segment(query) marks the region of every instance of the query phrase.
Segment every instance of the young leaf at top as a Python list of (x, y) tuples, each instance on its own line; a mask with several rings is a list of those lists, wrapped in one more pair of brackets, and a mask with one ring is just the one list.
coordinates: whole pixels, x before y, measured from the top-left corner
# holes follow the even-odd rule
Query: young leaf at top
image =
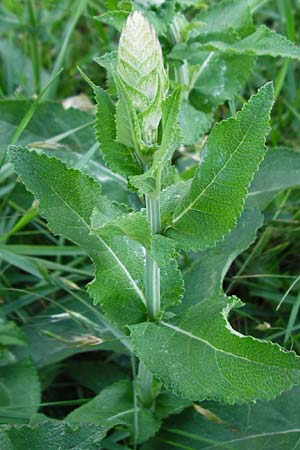
[[(110, 218), (124, 214), (124, 209), (101, 195), (101, 186), (91, 178), (77, 170), (69, 169), (61, 162), (54, 158), (50, 158), (43, 154), (39, 155), (34, 151), (30, 151), (26, 148), (14, 146), (10, 148), (10, 154), (15, 170), (19, 175), (27, 188), (40, 201), (41, 215), (47, 219), (50, 228), (54, 234), (62, 235), (82, 247), (93, 261), (96, 268), (96, 278), (93, 283), (89, 285), (89, 290), (95, 302), (101, 306), (111, 321), (121, 326), (140, 321), (145, 317), (145, 301), (142, 284), (143, 274), (143, 252), (132, 240), (129, 245), (128, 240), (118, 236), (106, 239), (91, 234), (90, 218), (95, 207)], [(108, 272), (112, 276), (107, 276)]]
[[(235, 118), (231, 118), (215, 125), (203, 151), (203, 158), (196, 171), (193, 179), (170, 188), (170, 194), (165, 190), (162, 208), (162, 217), (164, 233), (175, 240), (178, 248), (189, 250), (198, 250), (213, 246), (234, 228), (237, 219), (241, 214), (249, 185), (265, 154), (265, 138), (269, 130), (270, 111), (273, 103), (273, 85), (269, 83), (260, 89), (258, 93), (252, 97)], [(174, 190), (180, 198), (176, 201)]]
[(233, 329), (228, 321), (228, 315), (232, 308), (242, 305), (237, 298), (228, 298), (222, 293), (216, 293), (210, 298), (198, 305), (192, 307), (178, 317), (175, 322), (145, 323), (130, 326), (131, 336), (136, 353), (146, 366), (167, 388), (175, 393), (194, 400), (212, 399), (230, 404), (252, 402), (258, 399), (268, 400), (273, 398), (284, 390), (288, 390), (294, 385), (300, 383), (300, 358), (293, 352), (287, 352), (276, 344), (270, 342), (258, 340), (250, 336), (244, 336)]
[(169, 163), (176, 148), (179, 144), (181, 135), (178, 123), (178, 117), (180, 105), (181, 93), (181, 89), (176, 89), (170, 96), (166, 98), (162, 105), (162, 141), (158, 148), (154, 154), (153, 161), (150, 168), (141, 175), (133, 176), (130, 177), (130, 182), (138, 189), (140, 194), (142, 195), (149, 192), (159, 192), (161, 187), (161, 176), (168, 163)]
[(97, 103), (97, 111), (95, 125), (96, 135), (100, 144), (100, 148), (104, 156), (105, 161), (112, 170), (126, 176), (140, 174), (142, 169), (132, 148), (116, 141), (116, 137), (117, 133), (115, 120), (116, 108), (108, 93), (99, 87), (95, 86), (94, 87), (95, 98)]

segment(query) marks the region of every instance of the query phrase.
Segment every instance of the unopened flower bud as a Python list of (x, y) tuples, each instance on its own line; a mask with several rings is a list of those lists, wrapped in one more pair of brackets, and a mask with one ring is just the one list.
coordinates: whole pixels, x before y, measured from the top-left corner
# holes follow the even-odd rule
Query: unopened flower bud
[(161, 102), (166, 96), (168, 88), (168, 78), (164, 67), (161, 47), (154, 29), (140, 12), (136, 11), (129, 16), (121, 34), (118, 50), (118, 73), (125, 85), (129, 94), (131, 102), (139, 115), (142, 131), (144, 136), (151, 136), (152, 132), (157, 128), (161, 117)]

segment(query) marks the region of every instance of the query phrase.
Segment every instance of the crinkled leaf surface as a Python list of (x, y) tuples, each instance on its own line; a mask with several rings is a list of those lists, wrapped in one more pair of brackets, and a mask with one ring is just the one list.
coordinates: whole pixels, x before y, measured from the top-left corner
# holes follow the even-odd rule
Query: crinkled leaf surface
[[(49, 226), (53, 233), (62, 235), (74, 242), (84, 249), (94, 262), (96, 269), (96, 280), (89, 286), (89, 290), (96, 303), (100, 304), (103, 309), (110, 319), (121, 326), (130, 323), (139, 322), (143, 319), (145, 312), (145, 301), (142, 289), (143, 265), (143, 255), (135, 243), (130, 244), (125, 238), (116, 236), (106, 240), (90, 234), (90, 217), (95, 206), (105, 214), (113, 216), (119, 208), (101, 195), (101, 187), (91, 178), (76, 170), (69, 169), (58, 160), (41, 155), (22, 147), (12, 147), (10, 153), (14, 167), (29, 191), (31, 191), (40, 202), (41, 215), (47, 218)], [(112, 276), (107, 276), (108, 272)]]
[(101, 442), (105, 435), (102, 427), (94, 424), (78, 424), (74, 425), (55, 420), (44, 420), (39, 423), (31, 425), (15, 426), (10, 426), (4, 425), (0, 427), (1, 450), (52, 450), (56, 449), (63, 450), (97, 450), (102, 449)]
[(36, 368), (29, 359), (24, 359), (24, 360), (15, 364), (11, 364), (5, 367), (0, 367), (0, 422), (9, 423), (20, 423), (24, 422), (37, 412), (40, 402), (40, 385)]
[(223, 293), (218, 293), (200, 304), (190, 308), (173, 322), (147, 323), (130, 326), (131, 336), (136, 353), (150, 371), (165, 384), (168, 389), (176, 393), (193, 400), (202, 400), (208, 398), (231, 404), (238, 403), (252, 402), (258, 399), (271, 399), (285, 390), (300, 382), (300, 358), (293, 352), (288, 352), (273, 343), (244, 336), (232, 329), (228, 321), (228, 315), (231, 309), (241, 303), (234, 298), (228, 299)]
[(176, 447), (197, 450), (219, 450), (223, 449), (238, 450), (298, 450), (300, 438), (300, 420), (299, 416), (300, 388), (296, 387), (272, 401), (266, 402), (258, 402), (252, 405), (228, 406), (211, 402), (205, 402), (200, 405), (204, 408), (202, 415), (192, 408), (175, 417), (170, 418), (163, 426), (163, 431), (141, 448), (145, 450), (172, 450)]
[[(247, 189), (257, 169), (265, 154), (265, 137), (269, 130), (269, 122), (270, 112), (273, 102), (273, 88), (269, 82), (253, 97), (249, 101), (235, 117), (215, 125), (207, 141), (202, 161), (196, 170), (193, 180), (178, 185), (178, 192), (175, 196), (173, 192), (177, 187), (171, 187), (171, 195), (166, 191), (163, 198), (162, 213), (163, 227), (167, 236), (175, 239), (178, 247), (187, 250), (198, 250), (213, 246), (234, 228), (237, 219), (241, 214), (247, 193)], [(178, 199), (177, 204), (174, 211), (174, 202)]]
[[(139, 242), (151, 255), (158, 265), (160, 269), (161, 285), (161, 304), (163, 309), (178, 303), (183, 293), (183, 279), (176, 260), (177, 254), (174, 241), (161, 235), (152, 235), (149, 224), (145, 215), (143, 212), (135, 212), (121, 216), (114, 220), (109, 221), (105, 220), (105, 216), (95, 209), (91, 219), (92, 233), (106, 238), (110, 236), (125, 236), (132, 240)], [(141, 248), (138, 250), (143, 253), (146, 251)]]
[(99, 210), (94, 210), (91, 219), (92, 233), (103, 237), (116, 236), (126, 236), (131, 239), (138, 242), (146, 248), (150, 248), (151, 242), (151, 233), (150, 226), (147, 220), (146, 215), (142, 212), (132, 212), (126, 215), (122, 215), (114, 220), (103, 221), (103, 216), (99, 214)]

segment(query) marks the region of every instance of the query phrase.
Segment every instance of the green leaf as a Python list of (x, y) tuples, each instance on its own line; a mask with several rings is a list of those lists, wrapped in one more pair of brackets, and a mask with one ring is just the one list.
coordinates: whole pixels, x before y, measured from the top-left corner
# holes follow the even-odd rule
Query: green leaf
[[(88, 152), (95, 144), (95, 138), (93, 130), (93, 117), (89, 114), (72, 108), (65, 110), (61, 104), (47, 101), (39, 104), (34, 115), (19, 139), (17, 144), (24, 145), (31, 145), (44, 151), (64, 161), (69, 167), (74, 167), (80, 164), (83, 171), (95, 177), (103, 184), (103, 193), (109, 196), (113, 195), (115, 200), (124, 201), (128, 202), (128, 195), (126, 181), (124, 178), (111, 172), (103, 163), (100, 152), (97, 150), (92, 158), (88, 159), (86, 163), (82, 166), (83, 154), (86, 156)], [(0, 127), (1, 131), (0, 144), (0, 154), (5, 150), (18, 126), (20, 122), (32, 104), (32, 101), (26, 100), (6, 100), (0, 100)]]
[(161, 432), (143, 446), (141, 450), (174, 450), (174, 447), (197, 450), (214, 450), (218, 449), (239, 450), (269, 450), (298, 449), (300, 437), (300, 423), (298, 411), (300, 399), (300, 389), (296, 387), (270, 402), (258, 402), (252, 405), (228, 406), (211, 402), (203, 402), (199, 413), (192, 408), (175, 417), (170, 418), (164, 425)]
[[(90, 234), (90, 217), (95, 207), (111, 216), (114, 212), (119, 210), (117, 206), (101, 195), (101, 187), (95, 181), (79, 171), (68, 168), (58, 160), (41, 155), (22, 147), (12, 147), (10, 151), (11, 159), (15, 169), (28, 189), (40, 201), (41, 215), (47, 219), (50, 228), (54, 234), (59, 234), (69, 239), (84, 249), (94, 262), (96, 269), (96, 280), (89, 287), (89, 292), (94, 299), (95, 303), (100, 304), (110, 320), (121, 326), (130, 323), (139, 322), (143, 319), (145, 312), (145, 299), (142, 291), (143, 263), (143, 255), (134, 243), (129, 246), (127, 241), (122, 237), (114, 237), (108, 240)], [(112, 273), (111, 277), (107, 277), (107, 272)]]
[(235, 227), (237, 218), (241, 215), (248, 187), (265, 153), (265, 137), (269, 130), (269, 122), (270, 112), (273, 102), (273, 91), (272, 84), (268, 83), (254, 96), (249, 101), (235, 117), (215, 125), (206, 143), (203, 159), (196, 170), (193, 180), (178, 184), (179, 199), (174, 211), (174, 192), (177, 188), (171, 188), (171, 193), (165, 192), (162, 207), (163, 227), (167, 236), (175, 239), (178, 248), (198, 250), (213, 246)]
[[(98, 210), (94, 210), (91, 220), (92, 233), (100, 236), (106, 239), (112, 236), (125, 236), (133, 240), (138, 242), (149, 252), (160, 268), (161, 282), (161, 301), (163, 309), (179, 302), (183, 292), (183, 279), (176, 260), (177, 254), (174, 243), (172, 240), (160, 235), (151, 235), (150, 226), (144, 213), (140, 212), (134, 212), (126, 215), (122, 215), (114, 220), (107, 221), (103, 216)], [(144, 252), (141, 248), (139, 251)]]
[(0, 427), (0, 435), (2, 450), (39, 450), (43, 449), (48, 450), (56, 449), (65, 450), (98, 450), (102, 448), (101, 443), (105, 435), (102, 427), (92, 424), (76, 424), (76, 426), (56, 420), (49, 419), (33, 425), (13, 426), (4, 425)]
[(145, 214), (142, 212), (132, 212), (128, 214), (120, 216), (114, 220), (103, 221), (102, 214), (99, 218), (99, 210), (94, 209), (91, 219), (92, 234), (98, 235), (107, 238), (113, 236), (126, 236), (131, 239), (138, 242), (146, 248), (150, 248), (151, 242), (151, 230)]
[(284, 36), (277, 33), (262, 24), (256, 31), (255, 33), (240, 41), (234, 46), (233, 51), (235, 50), (240, 53), (251, 53), (260, 56), (266, 56), (290, 58), (300, 60), (300, 47), (295, 45), (294, 43), (290, 41)]
[(193, 41), (190, 45), (181, 45), (174, 49), (170, 56), (174, 58), (182, 58), (185, 54), (185, 59), (192, 61), (193, 64), (201, 63), (202, 59), (201, 52), (205, 51), (244, 55), (280, 57), (295, 59), (300, 60), (300, 48), (290, 41), (285, 37), (262, 25), (254, 33), (242, 40), (236, 40), (236, 42), (228, 43), (227, 40), (214, 40), (203, 43), (201, 41), (201, 34), (199, 37), (200, 42)]
[(205, 113), (195, 108), (188, 102), (183, 102), (180, 111), (179, 120), (183, 135), (183, 143), (186, 145), (191, 145), (196, 144), (203, 135), (208, 132), (212, 124), (213, 118), (212, 114)]
[(119, 98), (116, 107), (116, 112), (115, 117), (117, 134), (116, 135), (116, 141), (135, 150), (136, 153), (139, 153), (139, 149), (143, 147), (140, 125), (138, 119), (137, 114), (133, 106), (128, 90), (128, 88), (117, 73), (115, 71), (113, 74), (114, 81), (117, 87), (118, 93)]
[(152, 245), (150, 253), (155, 261), (156, 261), (160, 269), (161, 283), (161, 302), (163, 309), (165, 309), (180, 302), (184, 289), (182, 274), (178, 266), (176, 258), (178, 255), (176, 251), (174, 243), (172, 240), (160, 235), (154, 235), (152, 241)]
[(247, 199), (247, 205), (254, 206), (264, 209), (270, 202), (280, 191), (293, 187), (300, 187), (300, 153), (291, 149), (285, 148), (277, 148), (275, 149), (270, 149), (267, 154), (258, 171), (255, 175), (252, 183), (249, 189), (249, 193)]
[(221, 54), (213, 52), (197, 52), (197, 63), (191, 60), (191, 63), (199, 64), (199, 66), (195, 66), (194, 76), (196, 81), (195, 82), (189, 98), (192, 105), (196, 108), (202, 110), (207, 113), (211, 113), (211, 109), (222, 104), (227, 100), (232, 98), (237, 94), (241, 92), (255, 65), (256, 60), (255, 56)]
[(162, 104), (162, 142), (155, 152), (151, 166), (144, 174), (130, 177), (130, 182), (139, 190), (140, 196), (146, 193), (160, 190), (161, 176), (167, 164), (169, 163), (176, 148), (179, 144), (181, 135), (178, 125), (178, 118), (181, 96), (181, 89), (176, 89)]
[(178, 413), (191, 402), (166, 392), (161, 392), (157, 397), (154, 408), (150, 409), (138, 406), (135, 411), (133, 401), (133, 394), (132, 383), (128, 380), (123, 380), (112, 385), (106, 388), (97, 396), (93, 400), (71, 412), (65, 419), (71, 423), (91, 423), (100, 424), (108, 430), (120, 424), (125, 425), (129, 430), (132, 437), (134, 434), (134, 412), (138, 414), (138, 429), (137, 442), (144, 442), (157, 432), (161, 425), (161, 420), (171, 414)]
[(205, 8), (195, 17), (201, 24), (198, 30), (202, 33), (214, 33), (227, 32), (231, 30), (235, 30), (242, 36), (246, 36), (252, 32), (254, 28), (250, 9), (248, 4), (248, 0), (227, 0), (223, 1), (219, 1), (206, 9)]
[(190, 308), (173, 323), (163, 322), (159, 324), (147, 323), (130, 326), (132, 340), (136, 352), (147, 368), (173, 392), (193, 400), (213, 399), (231, 404), (238, 403), (252, 402), (258, 399), (270, 400), (285, 390), (300, 382), (300, 358), (293, 352), (286, 352), (276, 344), (255, 339), (249, 336), (244, 336), (232, 329), (228, 321), (228, 314), (233, 307), (240, 306), (241, 302), (235, 298), (228, 299), (224, 294), (220, 293), (195, 306)]
[(96, 134), (106, 163), (114, 172), (117, 172), (125, 176), (134, 175), (141, 173), (141, 167), (132, 149), (116, 141), (116, 126), (115, 119), (116, 109), (108, 93), (95, 85), (94, 89), (97, 106), (96, 122), (95, 123)]
[(37, 372), (30, 359), (26, 359), (16, 364), (11, 364), (5, 367), (0, 367), (0, 422), (9, 423), (20, 423), (24, 422), (36, 412), (40, 403), (40, 385)]
[[(59, 135), (68, 132), (62, 142), (67, 147), (79, 153), (83, 153), (89, 149), (94, 143), (94, 136), (92, 130), (92, 119), (90, 114), (73, 109), (65, 110), (61, 104), (47, 101), (42, 102), (38, 105), (35, 113), (17, 142), (21, 145), (32, 143), (41, 142)], [(1, 129), (0, 148), (0, 154), (10, 142), (20, 122), (32, 104), (31, 100), (9, 100), (5, 99), (0, 101), (0, 125)]]
[(100, 22), (111, 26), (115, 28), (119, 31), (121, 31), (125, 22), (127, 18), (130, 13), (130, 11), (117, 10), (112, 10), (114, 11), (109, 11), (95, 17), (96, 20), (100, 21)]
[[(130, 381), (124, 380), (112, 385), (106, 388), (97, 396), (89, 402), (73, 411), (67, 416), (66, 420), (71, 423), (90, 423), (99, 424), (108, 430), (120, 424), (125, 425), (133, 437), (134, 431), (134, 411), (132, 386)], [(137, 442), (142, 442), (146, 440), (151, 436), (157, 432), (160, 426), (160, 421), (154, 416), (150, 410), (142, 409), (139, 406), (137, 410), (139, 422), (139, 433), (137, 437)]]
[(176, 313), (182, 312), (191, 306), (199, 303), (205, 300), (221, 289), (224, 278), (234, 259), (255, 241), (257, 230), (263, 225), (263, 216), (257, 209), (245, 209), (236, 226), (232, 232), (225, 237), (224, 241), (217, 243), (216, 247), (203, 251), (198, 254), (190, 267), (185, 271), (184, 276), (185, 293), (183, 301), (176, 308)]
[(17, 326), (15, 322), (11, 321), (4, 323), (0, 323), (0, 345), (7, 346), (7, 345), (22, 346), (26, 346), (27, 344), (26, 338), (20, 327)]
[(139, 9), (141, 9), (144, 15), (155, 28), (158, 35), (165, 35), (168, 31), (169, 27), (173, 20), (175, 15), (176, 1), (174, 0), (162, 1), (160, 5), (154, 0), (136, 0)]

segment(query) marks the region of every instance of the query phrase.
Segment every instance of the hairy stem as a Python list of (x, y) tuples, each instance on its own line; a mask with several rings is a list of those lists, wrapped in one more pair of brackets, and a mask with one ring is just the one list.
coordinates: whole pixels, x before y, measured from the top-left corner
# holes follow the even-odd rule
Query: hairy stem
[[(174, 73), (176, 82), (183, 85), (186, 89), (183, 92), (183, 98), (186, 100), (188, 97), (189, 93), (190, 77), (189, 72), (188, 65), (186, 60), (184, 60), (182, 65), (174, 69)], [(176, 15), (169, 29), (169, 37), (172, 44), (175, 45), (181, 42), (182, 40), (180, 32), (180, 23), (179, 19)]]
[[(157, 264), (153, 259), (147, 252), (146, 259), (145, 280), (145, 284), (146, 302), (148, 315), (151, 320), (155, 320), (160, 312), (160, 270)], [(148, 220), (150, 224), (152, 233), (154, 234), (160, 232), (160, 201), (159, 196), (153, 197), (147, 193), (145, 197), (146, 203), (146, 211)]]

